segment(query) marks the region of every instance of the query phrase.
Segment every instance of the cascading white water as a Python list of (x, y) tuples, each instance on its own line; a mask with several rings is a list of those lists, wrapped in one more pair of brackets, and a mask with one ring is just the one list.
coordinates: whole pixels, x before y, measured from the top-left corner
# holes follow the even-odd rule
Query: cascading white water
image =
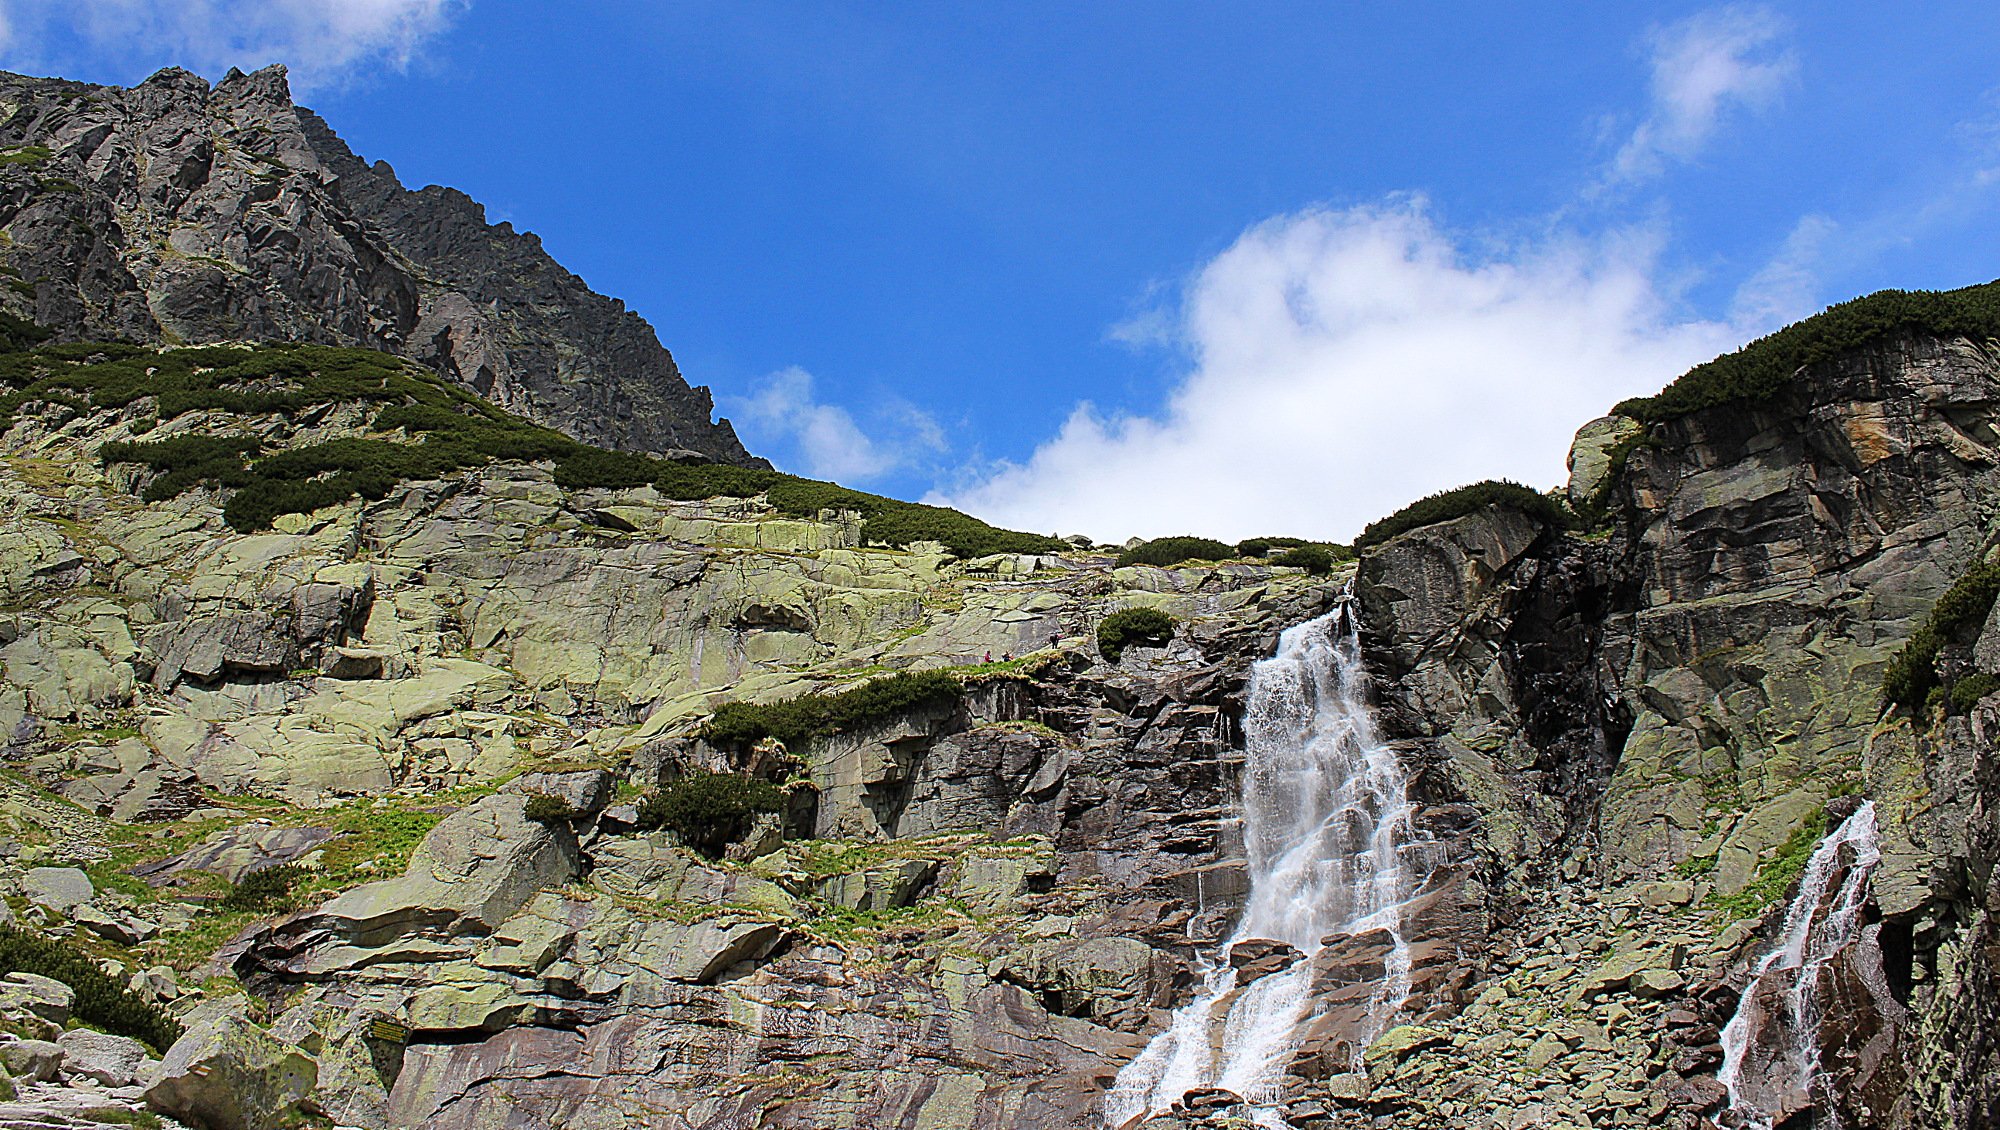
[[(1393, 942), (1386, 975), (1370, 1002), (1369, 1019), (1379, 1034), (1409, 993), (1410, 954), (1401, 923), (1410, 883), (1403, 857), (1411, 816), (1405, 775), (1373, 726), (1352, 603), (1344, 600), (1331, 614), (1286, 630), (1273, 657), (1254, 665), (1244, 726), (1243, 819), (1251, 891), (1237, 925), (1208, 962), (1201, 991), (1118, 1077), (1105, 1102), (1106, 1122), (1115, 1128), (1139, 1113), (1164, 1110), (1191, 1089), (1220, 1086), (1258, 1105), (1278, 1102), (1287, 1058), (1297, 1048), (1299, 1027), (1311, 1016), (1312, 956), (1328, 934), (1385, 929)], [(1308, 957), (1283, 971), (1261, 977), (1239, 992), (1228, 957), (1231, 946), (1252, 938), (1289, 943)], [(1259, 1125), (1283, 1126), (1274, 1110), (1258, 1110)]]
[[(1778, 1088), (1800, 1098), (1810, 1096), (1819, 1065), (1820, 1003), (1817, 998), (1819, 971), (1841, 950), (1854, 941), (1867, 895), (1868, 878), (1881, 858), (1873, 802), (1868, 800), (1818, 844), (1806, 867), (1797, 895), (1787, 910), (1780, 946), (1760, 960), (1734, 1015), (1721, 1034), (1725, 1058), (1717, 1076), (1729, 1092), (1729, 1108), (1740, 1113), (1750, 1125), (1768, 1129), (1777, 1111), (1762, 1109), (1742, 1077), (1747, 1055), (1771, 1022), (1784, 1025), (1780, 1058), (1772, 1063), (1769, 1077)], [(1759, 988), (1773, 978), (1782, 978), (1784, 1015), (1772, 1016), (1759, 1002)]]

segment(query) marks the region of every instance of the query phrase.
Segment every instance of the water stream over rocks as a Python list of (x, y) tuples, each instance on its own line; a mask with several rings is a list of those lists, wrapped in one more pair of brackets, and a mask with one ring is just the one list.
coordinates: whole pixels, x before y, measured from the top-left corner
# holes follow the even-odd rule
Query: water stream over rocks
[(1737, 1124), (1768, 1130), (1779, 1119), (1818, 1103), (1822, 1009), (1820, 975), (1823, 968), (1856, 939), (1868, 893), (1868, 879), (1880, 857), (1873, 801), (1865, 802), (1819, 843), (1806, 866), (1798, 893), (1787, 910), (1780, 945), (1758, 962), (1754, 977), (1722, 1035), (1724, 1060), (1717, 1077), (1729, 1092), (1728, 1110)]
[(1251, 892), (1236, 927), (1207, 960), (1200, 992), (1119, 1076), (1104, 1105), (1107, 1124), (1117, 1128), (1140, 1114), (1165, 1110), (1191, 1090), (1223, 1088), (1252, 1103), (1260, 1126), (1285, 1125), (1271, 1104), (1281, 1102), (1285, 1067), (1313, 1010), (1314, 959), (1328, 935), (1384, 930), (1391, 942), (1385, 971), (1368, 1003), (1369, 1026), (1357, 1048), (1387, 1027), (1409, 992), (1411, 960), (1402, 911), (1416, 884), (1404, 858), (1413, 814), (1405, 774), (1372, 723), (1353, 602), (1343, 602), (1332, 613), (1284, 631), (1274, 657), (1255, 664), (1244, 725), (1246, 750), (1241, 793)]

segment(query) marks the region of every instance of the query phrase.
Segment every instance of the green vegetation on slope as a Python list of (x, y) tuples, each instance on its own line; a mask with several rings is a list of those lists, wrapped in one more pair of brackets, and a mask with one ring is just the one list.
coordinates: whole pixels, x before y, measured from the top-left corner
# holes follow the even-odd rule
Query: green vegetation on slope
[(496, 460), (553, 460), (558, 484), (567, 488), (652, 486), (671, 499), (765, 496), (780, 513), (814, 519), (824, 510), (852, 510), (862, 515), (864, 541), (901, 547), (917, 541), (937, 541), (964, 558), (999, 553), (1043, 553), (1066, 548), (1058, 538), (999, 529), (954, 510), (901, 501), (772, 471), (715, 464), (680, 464), (639, 454), (601, 450), (521, 419), (400, 359), (366, 350), (310, 345), (209, 346), (155, 351), (125, 344), (73, 343), (23, 350), (47, 334), (30, 323), (0, 318), (0, 356), (0, 430), (31, 402), (55, 402), (81, 409), (123, 408), (152, 396), (161, 421), (203, 409), (246, 415), (278, 414), (297, 420), (337, 403), (379, 403), (371, 425), (380, 438), (340, 438), (268, 455), (255, 439), (190, 433), (159, 441), (105, 444), (102, 462), (140, 464), (156, 472), (143, 491), (154, 502), (203, 486), (229, 489), (224, 518), (240, 532), (264, 529), (280, 514), (308, 512), (355, 498), (383, 499), (402, 482), (432, 478)]
[(1821, 809), (1797, 828), (1760, 869), (1758, 875), (1742, 891), (1730, 896), (1713, 896), (1711, 902), (1730, 919), (1745, 918), (1784, 898), (1803, 873), (1820, 841), (1826, 834), (1829, 822), (1825, 810)]
[(1569, 525), (1570, 515), (1562, 505), (1550, 497), (1521, 484), (1505, 480), (1489, 480), (1430, 495), (1368, 525), (1356, 539), (1355, 548), (1361, 550), (1371, 548), (1412, 529), (1452, 520), (1491, 506), (1508, 506), (1559, 528)]
[(1151, 608), (1130, 608), (1109, 615), (1098, 625), (1097, 638), (1100, 652), (1106, 660), (1115, 663), (1119, 661), (1125, 647), (1142, 643), (1151, 646), (1162, 646), (1173, 638), (1175, 628), (1173, 618), (1163, 611)]
[[(1968, 642), (1984, 623), (2000, 593), (2000, 564), (1982, 563), (1971, 568), (1940, 597), (1925, 622), (1891, 658), (1884, 672), (1883, 697), (1886, 703), (1900, 705), (1917, 717), (1932, 701), (1933, 694), (1940, 691), (1936, 663), (1940, 649), (1949, 642)], [(1960, 681), (1973, 684), (1962, 693), (1954, 686), (1948, 704), (1962, 714), (1987, 691), (1981, 689), (1984, 685), (1976, 676)]]
[(1614, 408), (1615, 413), (1650, 423), (1677, 418), (1698, 410), (1732, 402), (1763, 400), (1786, 388), (1802, 367), (1824, 361), (1856, 348), (1906, 334), (1985, 339), (2000, 337), (2000, 281), (1948, 291), (1884, 290), (1840, 304), (1748, 344), (1734, 352), (1694, 367), (1657, 395), (1624, 401)]
[(1238, 555), (1235, 548), (1217, 540), (1192, 536), (1173, 536), (1154, 539), (1122, 551), (1117, 558), (1118, 566), (1147, 565), (1170, 567), (1190, 560), (1209, 561), (1224, 560)]
[(138, 1039), (162, 1054), (181, 1035), (181, 1027), (165, 1011), (136, 994), (121, 981), (106, 974), (89, 956), (61, 941), (36, 935), (9, 925), (0, 925), (0, 974), (22, 972), (47, 977), (69, 986), (76, 993), (71, 1012), (77, 1019), (111, 1033)]
[(298, 864), (280, 864), (244, 874), (224, 895), (218, 904), (222, 909), (264, 912), (287, 909), (292, 905), (294, 888), (311, 878), (310, 870)]
[(919, 708), (940, 706), (958, 701), (964, 689), (959, 678), (947, 671), (898, 672), (843, 691), (809, 694), (769, 704), (723, 703), (701, 729), (701, 737), (715, 745), (742, 747), (772, 736), (796, 753), (812, 739), (866, 727)]
[(1338, 560), (1331, 547), (1321, 545), (1304, 545), (1287, 550), (1272, 560), (1277, 565), (1301, 568), (1311, 575), (1319, 576), (1329, 574)]
[(645, 799), (638, 808), (638, 826), (643, 830), (667, 828), (676, 832), (687, 846), (710, 855), (719, 854), (728, 844), (743, 837), (754, 814), (782, 811), (786, 799), (783, 791), (766, 780), (733, 774), (705, 772), (691, 775), (669, 785)]

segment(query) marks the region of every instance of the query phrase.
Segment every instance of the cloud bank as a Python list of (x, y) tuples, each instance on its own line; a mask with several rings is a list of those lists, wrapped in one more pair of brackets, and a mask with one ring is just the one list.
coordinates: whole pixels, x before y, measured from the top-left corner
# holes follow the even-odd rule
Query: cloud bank
[(364, 68), (406, 68), (430, 40), (446, 31), (470, 0), (0, 0), (0, 55), (9, 67), (59, 67), (72, 64), (79, 52), (99, 61), (150, 69), (175, 63), (214, 77), (232, 65), (249, 70), (277, 61), (288, 65), (295, 89), (305, 90), (343, 83)]
[(1086, 533), (1101, 539), (1193, 532), (1236, 539), (1269, 533), (1348, 540), (1364, 524), (1426, 493), (1502, 475), (1542, 487), (1562, 483), (1572, 430), (1626, 396), (1653, 392), (1690, 366), (1743, 340), (1740, 326), (1676, 318), (1656, 261), (1657, 239), (1632, 228), (1595, 240), (1559, 236), (1497, 249), (1474, 250), (1472, 238), (1441, 226), (1421, 197), (1345, 209), (1315, 208), (1274, 218), (1247, 231), (1189, 281), (1173, 326), (1194, 363), (1158, 415), (1105, 416), (1086, 403), (1023, 464), (1003, 464), (982, 480), (938, 499), (1008, 527)]
[(1797, 75), (1797, 57), (1775, 46), (1785, 27), (1777, 16), (1763, 8), (1724, 7), (1705, 11), (1654, 31), (1649, 37), (1651, 89), (1649, 112), (1613, 157), (1606, 179), (1610, 184), (1638, 182), (1659, 175), (1669, 161), (1685, 161), (1693, 157), (1734, 109), (1759, 110), (1772, 104)]
[(891, 402), (879, 406), (872, 423), (874, 436), (860, 426), (846, 408), (819, 401), (811, 373), (795, 365), (767, 376), (750, 397), (728, 399), (724, 406), (752, 448), (774, 457), (779, 466), (811, 477), (851, 484), (872, 480), (946, 447), (942, 430), (932, 418), (909, 405)]

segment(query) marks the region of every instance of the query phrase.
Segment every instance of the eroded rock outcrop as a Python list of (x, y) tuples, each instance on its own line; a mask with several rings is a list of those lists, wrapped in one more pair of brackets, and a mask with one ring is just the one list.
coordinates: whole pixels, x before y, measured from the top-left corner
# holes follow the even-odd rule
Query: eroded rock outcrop
[(0, 260), (14, 285), (0, 304), (71, 339), (140, 341), (299, 340), (382, 349), (420, 362), (498, 403), (583, 439), (627, 449), (688, 453), (723, 462), (765, 465), (745, 452), (727, 421), (715, 422), (707, 388), (690, 388), (648, 324), (617, 300), (597, 294), (551, 258), (534, 235), (487, 222), (483, 208), (460, 192), (436, 186), (407, 191), (387, 164), (362, 162), (314, 113), (293, 104), (281, 65), (247, 75), (234, 71), (214, 85), (182, 69), (164, 70), (131, 89), (0, 74), (0, 145), (11, 155), (0, 167), (0, 221), (11, 237)]

